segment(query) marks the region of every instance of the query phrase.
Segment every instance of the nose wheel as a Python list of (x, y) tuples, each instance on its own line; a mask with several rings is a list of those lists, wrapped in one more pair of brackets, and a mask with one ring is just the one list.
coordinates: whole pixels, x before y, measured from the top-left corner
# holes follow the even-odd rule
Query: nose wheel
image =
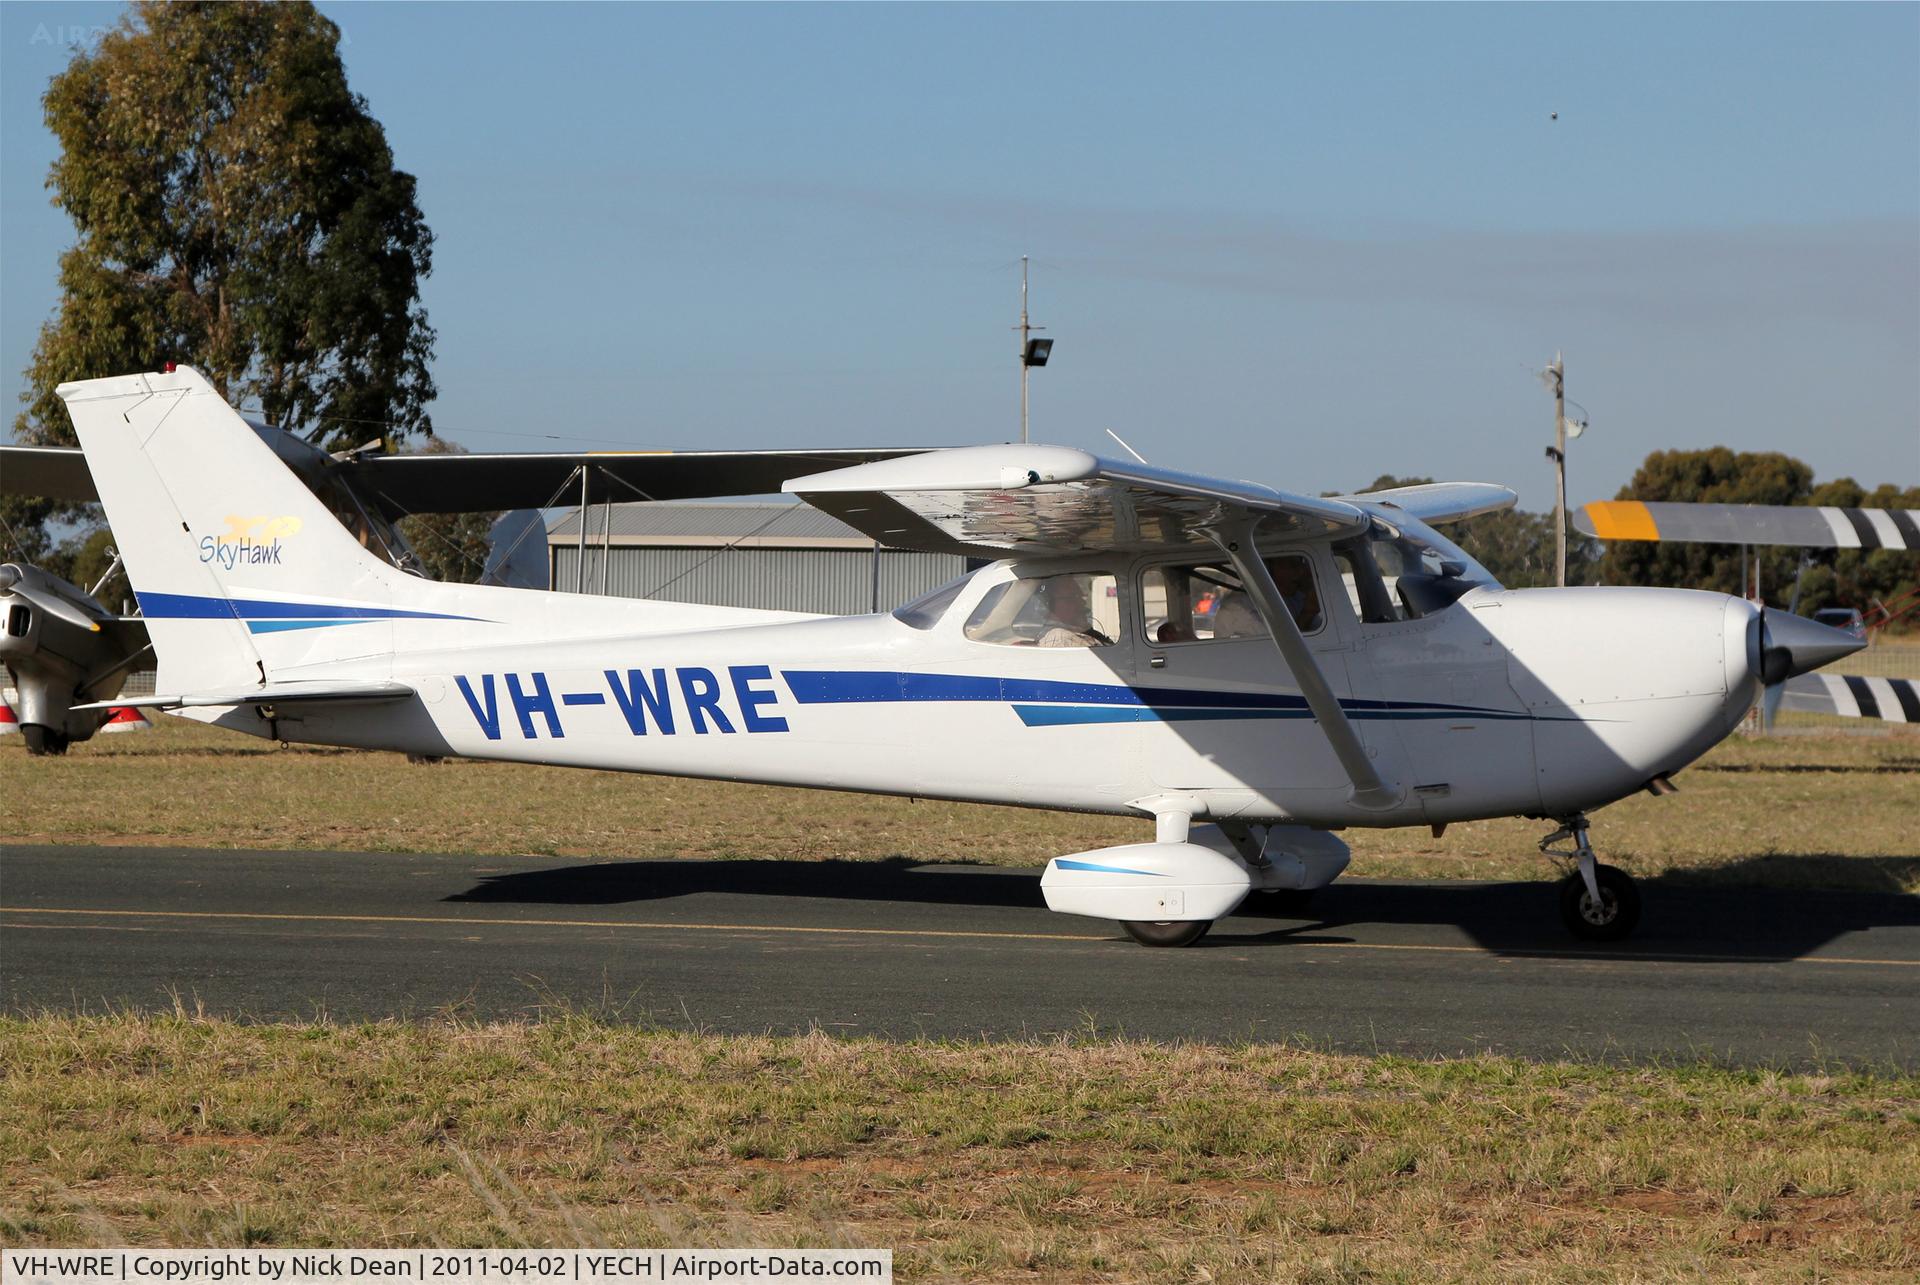
[(1588, 837), (1589, 824), (1584, 816), (1575, 816), (1539, 843), (1541, 851), (1575, 867), (1559, 886), (1559, 904), (1564, 925), (1574, 937), (1588, 941), (1618, 941), (1630, 936), (1638, 924), (1641, 911), (1641, 900), (1635, 880), (1620, 868), (1598, 862)]

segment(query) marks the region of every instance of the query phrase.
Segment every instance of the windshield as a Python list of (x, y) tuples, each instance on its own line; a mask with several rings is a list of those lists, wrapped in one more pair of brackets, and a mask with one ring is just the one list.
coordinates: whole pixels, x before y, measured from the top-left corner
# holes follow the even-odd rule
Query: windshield
[(895, 609), (892, 613), (895, 618), (916, 629), (925, 630), (933, 628), (968, 584), (974, 573), (970, 572), (917, 597)]
[(1400, 542), (1420, 550), (1423, 561), (1431, 555), (1437, 563), (1455, 563), (1460, 568), (1454, 577), (1474, 585), (1497, 589), (1503, 588), (1490, 571), (1460, 547), (1432, 528), (1422, 525), (1411, 525), (1400, 533)]
[(1425, 525), (1410, 522), (1399, 530), (1376, 519), (1365, 536), (1336, 544), (1334, 553), (1357, 614), (1368, 624), (1417, 619), (1441, 611), (1475, 587), (1500, 588), (1493, 575), (1458, 547)]

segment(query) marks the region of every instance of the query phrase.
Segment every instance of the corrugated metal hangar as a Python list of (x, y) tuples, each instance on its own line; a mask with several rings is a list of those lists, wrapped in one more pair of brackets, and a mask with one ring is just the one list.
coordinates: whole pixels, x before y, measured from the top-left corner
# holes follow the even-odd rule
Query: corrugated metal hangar
[(779, 502), (667, 502), (594, 505), (587, 509), (584, 536), (578, 508), (554, 520), (547, 531), (551, 586), (558, 591), (576, 591), (668, 601), (833, 614), (852, 614), (888, 610), (962, 574), (968, 565), (962, 557), (874, 547), (873, 540), (834, 518), (802, 504)]

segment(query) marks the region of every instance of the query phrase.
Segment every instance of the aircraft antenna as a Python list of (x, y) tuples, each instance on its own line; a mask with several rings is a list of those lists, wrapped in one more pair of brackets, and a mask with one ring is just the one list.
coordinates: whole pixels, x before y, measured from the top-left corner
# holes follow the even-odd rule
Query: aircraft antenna
[(1148, 465), (1149, 461), (1122, 438), (1111, 428), (1106, 428), (1105, 432), (1130, 455), (1139, 463), (1143, 465)]

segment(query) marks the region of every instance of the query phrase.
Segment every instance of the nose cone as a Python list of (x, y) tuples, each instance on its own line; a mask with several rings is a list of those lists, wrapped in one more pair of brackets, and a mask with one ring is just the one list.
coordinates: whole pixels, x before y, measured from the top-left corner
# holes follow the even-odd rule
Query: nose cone
[(1783, 611), (1765, 610), (1758, 617), (1759, 634), (1756, 676), (1770, 686), (1811, 671), (1863, 649), (1866, 641), (1847, 632)]

